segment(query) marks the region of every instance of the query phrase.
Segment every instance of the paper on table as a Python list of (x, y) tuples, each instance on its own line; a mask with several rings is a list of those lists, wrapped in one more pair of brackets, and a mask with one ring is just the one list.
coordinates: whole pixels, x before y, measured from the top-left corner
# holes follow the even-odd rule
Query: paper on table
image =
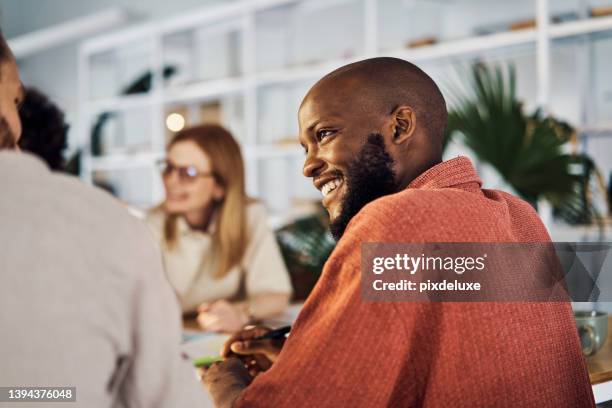
[(226, 334), (208, 333), (201, 333), (195, 338), (181, 344), (181, 351), (187, 355), (192, 360), (205, 356), (218, 356), (225, 342), (229, 339), (230, 335)]
[[(224, 343), (229, 339), (230, 335), (206, 332), (186, 328), (183, 332), (183, 342), (180, 349), (193, 360), (205, 356), (218, 356)], [(277, 328), (283, 326), (293, 324), (303, 304), (293, 304), (280, 316), (263, 322), (263, 324), (273, 328)]]

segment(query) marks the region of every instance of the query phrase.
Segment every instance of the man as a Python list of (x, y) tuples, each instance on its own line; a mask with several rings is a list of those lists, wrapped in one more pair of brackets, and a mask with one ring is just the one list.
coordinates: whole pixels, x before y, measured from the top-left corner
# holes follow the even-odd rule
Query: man
[[(21, 130), (17, 109), (22, 97), (21, 85), (14, 58), (0, 34), (0, 100), (1, 116), (0, 140), (5, 149), (0, 152), (0, 331), (2, 338), (0, 345), (0, 387), (13, 387), (13, 397), (26, 387), (44, 388), (49, 387), (76, 387), (54, 400), (62, 406), (92, 407), (205, 407), (208, 401), (190, 363), (180, 355), (180, 313), (176, 299), (164, 276), (161, 259), (144, 224), (133, 218), (118, 203), (105, 193), (83, 185), (73, 177), (52, 174), (45, 165), (35, 157), (6, 149), (16, 146)], [(1, 390), (0, 406), (17, 406), (8, 390)], [(75, 398), (76, 402), (68, 402), (69, 397)]]
[(531, 206), (507, 193), (484, 189), (469, 159), (461, 157), (442, 163), (442, 136), (446, 122), (445, 102), (437, 86), (423, 71), (402, 59), (376, 58), (347, 65), (322, 78), (307, 94), (299, 110), (300, 139), (307, 153), (303, 171), (321, 191), (338, 244), (325, 265), (321, 278), (303, 308), (286, 342), (252, 339), (268, 331), (260, 327), (237, 334), (227, 343), (224, 355), (243, 354), (251, 371), (273, 367), (251, 380), (243, 363), (231, 357), (207, 370), (203, 379), (220, 406), (249, 407), (311, 406), (316, 407), (560, 407), (595, 406), (569, 303), (364, 302), (360, 294), (360, 249), (363, 242), (550, 242), (549, 236)]

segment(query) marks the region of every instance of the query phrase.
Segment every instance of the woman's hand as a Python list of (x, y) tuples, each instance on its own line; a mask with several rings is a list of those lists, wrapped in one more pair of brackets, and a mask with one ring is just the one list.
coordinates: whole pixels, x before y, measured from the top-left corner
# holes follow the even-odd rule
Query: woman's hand
[(241, 306), (232, 304), (225, 300), (219, 300), (212, 303), (204, 303), (198, 307), (198, 312), (197, 321), (201, 328), (208, 331), (223, 332), (229, 333), (239, 331), (247, 324), (249, 319), (246, 313)]
[(245, 329), (232, 335), (226, 342), (220, 354), (225, 358), (232, 357), (237, 357), (241, 359), (248, 370), (250, 375), (254, 377), (260, 373), (269, 369), (276, 360), (284, 344), (285, 339), (274, 339), (252, 340), (272, 330), (266, 327), (259, 326), (253, 328)]

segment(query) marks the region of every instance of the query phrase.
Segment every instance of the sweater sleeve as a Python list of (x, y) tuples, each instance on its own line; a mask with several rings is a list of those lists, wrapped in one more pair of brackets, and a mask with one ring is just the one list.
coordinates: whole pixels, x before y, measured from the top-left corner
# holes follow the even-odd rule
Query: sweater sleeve
[(133, 236), (131, 256), (124, 260), (125, 267), (132, 269), (130, 274), (137, 277), (133, 291), (132, 308), (132, 351), (125, 359), (126, 372), (119, 389), (120, 398), (127, 407), (201, 407), (210, 404), (201, 384), (196, 380), (196, 373), (189, 360), (182, 358), (179, 347), (181, 330), (180, 321), (180, 311), (174, 294), (163, 273), (160, 254), (153, 245), (143, 226), (139, 223), (133, 227), (140, 233)]
[(244, 257), (243, 264), (247, 294), (250, 297), (258, 295), (274, 293), (291, 295), (292, 289), (289, 275), (273, 232), (268, 225), (268, 221), (265, 209), (262, 204), (254, 203), (249, 206), (248, 211), (250, 234)]

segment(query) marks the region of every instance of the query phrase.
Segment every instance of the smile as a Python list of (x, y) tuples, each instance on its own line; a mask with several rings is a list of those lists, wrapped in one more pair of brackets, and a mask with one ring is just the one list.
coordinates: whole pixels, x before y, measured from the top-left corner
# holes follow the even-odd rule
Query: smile
[(338, 188), (342, 183), (343, 182), (341, 178), (336, 178), (324, 184), (321, 188), (321, 192), (324, 197), (328, 195), (330, 193)]

